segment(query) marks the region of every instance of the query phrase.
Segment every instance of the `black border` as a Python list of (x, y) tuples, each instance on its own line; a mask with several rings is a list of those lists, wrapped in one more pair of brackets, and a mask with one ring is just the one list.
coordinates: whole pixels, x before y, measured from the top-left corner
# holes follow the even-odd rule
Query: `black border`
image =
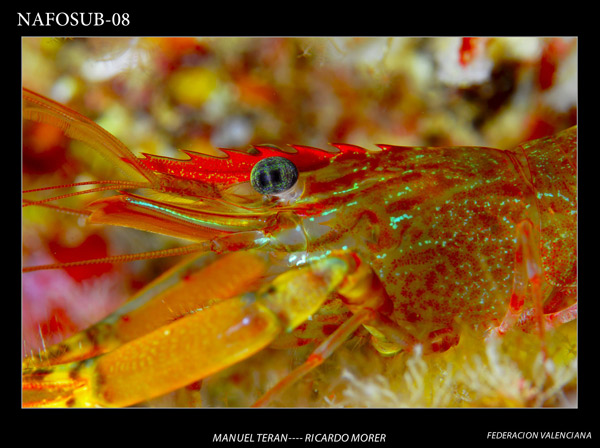
[[(122, 5), (108, 8), (104, 2), (96, 8), (81, 4), (74, 8), (65, 8), (48, 3), (41, 7), (13, 6), (3, 10), (3, 29), (13, 33), (3, 44), (8, 58), (4, 69), (10, 76), (4, 98), (10, 100), (5, 116), (12, 141), (6, 151), (10, 176), (3, 176), (12, 214), (20, 214), (20, 153), (13, 148), (20, 143), (21, 115), (14, 112), (21, 108), (21, 36), (82, 36), (141, 35), (182, 36), (189, 35), (236, 36), (271, 35), (291, 36), (304, 35), (505, 35), (508, 29), (511, 35), (566, 35), (579, 37), (579, 91), (588, 93), (594, 87), (585, 80), (592, 72), (587, 66), (592, 44), (584, 32), (585, 26), (573, 19), (561, 8), (528, 13), (502, 4), (470, 9), (467, 5), (455, 5), (448, 14), (432, 4), (418, 12), (406, 10), (404, 6), (334, 4), (329, 11), (322, 5), (299, 4), (270, 6), (263, 4), (227, 5), (229, 10), (219, 10), (213, 5), (199, 2), (173, 5), (152, 3), (134, 7)], [(401, 446), (413, 442), (499, 442), (486, 437), (492, 431), (590, 431), (597, 437), (591, 418), (595, 403), (594, 336), (594, 309), (590, 303), (582, 302), (579, 321), (579, 400), (577, 409), (392, 409), (388, 410), (344, 409), (259, 409), (139, 410), (133, 414), (121, 414), (132, 410), (91, 411), (71, 410), (25, 410), (20, 408), (21, 366), (16, 364), (16, 385), (9, 386), (16, 397), (15, 412), (30, 431), (20, 430), (20, 438), (37, 444), (56, 439), (61, 443), (98, 438), (100, 443), (154, 440), (164, 434), (172, 444), (191, 443), (197, 446), (211, 445), (214, 433), (289, 433), (292, 438), (307, 433), (385, 433), (387, 446)], [(579, 154), (579, 241), (587, 242), (579, 247), (579, 283), (584, 292), (581, 296), (588, 299), (595, 297), (594, 292), (587, 291), (594, 257), (588, 255), (590, 245), (585, 237), (596, 222), (592, 206), (594, 187), (591, 183), (596, 165), (590, 159), (595, 151), (589, 116), (593, 106), (587, 106), (589, 94), (579, 95), (579, 146), (584, 148)], [(103, 12), (106, 18), (114, 12), (128, 12), (132, 20), (129, 27), (17, 27), (17, 12), (86, 11)], [(4, 319), (20, 326), (20, 301), (10, 294), (4, 300), (12, 312)], [(17, 338), (13, 353), (21, 361), (21, 343), (18, 329), (8, 331), (10, 340)], [(10, 262), (4, 272), (20, 279), (20, 264)], [(16, 260), (21, 260), (20, 240), (9, 237), (13, 241)], [(500, 7), (508, 8), (506, 16), (501, 16)], [(462, 16), (461, 23), (453, 19), (453, 15)], [(536, 29), (541, 23), (551, 25), (542, 29)]]

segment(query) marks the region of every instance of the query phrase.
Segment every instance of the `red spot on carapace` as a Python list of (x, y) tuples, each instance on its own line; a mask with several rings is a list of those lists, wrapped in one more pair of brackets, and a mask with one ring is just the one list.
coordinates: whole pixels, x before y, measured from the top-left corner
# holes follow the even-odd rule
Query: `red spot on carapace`
[(510, 300), (510, 308), (514, 311), (520, 311), (524, 304), (524, 297), (519, 295), (515, 293), (513, 293)]
[(442, 275), (445, 275), (447, 272), (447, 268), (445, 264), (443, 263), (438, 263), (434, 268), (436, 271)]
[(424, 200), (419, 198), (420, 199), (403, 199), (392, 202), (385, 210), (390, 214), (395, 214), (412, 210), (416, 206), (424, 202)]
[(502, 192), (505, 195), (511, 197), (518, 197), (523, 195), (523, 192), (520, 188), (515, 185), (511, 183), (506, 183), (501, 186)]
[(413, 311), (407, 311), (405, 314), (406, 320), (411, 323), (412, 323), (416, 322), (420, 320), (420, 318), (419, 314)]
[(326, 324), (328, 325), (323, 325), (322, 329), (322, 333), (326, 336), (328, 336), (334, 332), (339, 326), (340, 325), (332, 325)]
[(423, 231), (419, 229), (415, 229), (411, 234), (411, 238), (410, 239), (413, 244), (418, 242), (423, 234)]
[(301, 332), (306, 330), (307, 326), (307, 322), (304, 322), (296, 327), (295, 331), (299, 331)]
[(523, 252), (521, 248), (517, 248), (515, 252), (515, 263), (521, 263), (523, 259)]
[(425, 283), (427, 290), (432, 291), (437, 281), (437, 275), (435, 271), (430, 271), (426, 274), (425, 279)]
[(305, 338), (297, 338), (296, 341), (296, 346), (299, 347), (306, 345), (312, 341), (311, 339)]

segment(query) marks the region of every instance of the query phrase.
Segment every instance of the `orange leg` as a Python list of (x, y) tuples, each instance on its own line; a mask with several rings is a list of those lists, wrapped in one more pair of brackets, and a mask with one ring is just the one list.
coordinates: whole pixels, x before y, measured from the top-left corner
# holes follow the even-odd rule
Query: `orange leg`
[(362, 312), (355, 314), (330, 335), (308, 358), (305, 362), (287, 375), (251, 406), (254, 407), (264, 407), (269, 405), (273, 399), (281, 395), (288, 387), (296, 382), (309, 372), (320, 365), (362, 325), (372, 319), (374, 313), (368, 309)]
[[(101, 406), (105, 407), (128, 406), (183, 387), (250, 356), (270, 343), (282, 329), (276, 316), (265, 306), (242, 297), (236, 297), (172, 322), (103, 355), (84, 361), (38, 369), (26, 369), (23, 374), (24, 392), (23, 397), (24, 403), (39, 402), (44, 405), (68, 398), (66, 405), (76, 407)], [(39, 394), (42, 389), (46, 395)]]
[(178, 320), (99, 358), (94, 373), (95, 394), (103, 406), (127, 406), (187, 385), (248, 357), (268, 345), (281, 330), (276, 318), (269, 310), (257, 303), (248, 303), (244, 298), (235, 298), (220, 303), (203, 311)]
[(355, 271), (346, 277), (338, 289), (346, 306), (353, 312), (353, 316), (346, 321), (318, 346), (305, 362), (287, 375), (257, 401), (253, 405), (253, 407), (261, 407), (268, 406), (273, 399), (281, 395), (289, 386), (297, 381), (313, 369), (320, 365), (358, 329), (364, 324), (375, 327), (377, 332), (383, 336), (403, 347), (408, 347), (405, 336), (394, 324), (377, 311), (384, 310), (389, 303), (389, 298), (379, 279), (370, 266), (364, 263), (354, 254), (346, 254), (354, 263)]
[[(542, 342), (542, 351), (545, 352), (545, 332), (549, 329), (577, 318), (577, 303), (572, 305), (565, 309), (544, 315), (541, 287), (542, 277), (540, 256), (537, 242), (533, 236), (533, 225), (528, 219), (517, 224), (517, 245), (515, 253), (513, 287), (508, 309), (500, 325), (490, 330), (487, 337), (502, 336), (513, 327), (517, 326), (525, 331), (536, 328)], [(525, 310), (525, 298), (529, 295), (532, 299), (533, 308)]]
[[(543, 322), (545, 330), (549, 330), (576, 319), (578, 310), (577, 307), (577, 302), (564, 309), (556, 312), (545, 314), (543, 316)], [(538, 324), (537, 316), (535, 316), (534, 310), (529, 310), (523, 313), (516, 325), (524, 331), (530, 331), (532, 327)]]
[(122, 345), (190, 313), (245, 292), (262, 277), (266, 268), (263, 259), (251, 252), (234, 252), (217, 258), (213, 261), (210, 256), (194, 256), (180, 263), (148, 285), (117, 311), (91, 327), (41, 352), (37, 356), (26, 358), (23, 363), (24, 368), (41, 367), (86, 359), (111, 351)]
[(458, 344), (460, 337), (452, 327), (448, 327), (430, 332), (428, 336), (429, 339), (428, 344), (425, 345), (423, 353), (441, 353)]
[(305, 320), (318, 309), (327, 298), (344, 280), (353, 267), (353, 260), (345, 256), (321, 259), (303, 268), (288, 271), (280, 275), (254, 293), (245, 293), (189, 313), (179, 319), (161, 326), (98, 357), (74, 363), (37, 368), (25, 368), (23, 374), (24, 402), (32, 405), (47, 406), (128, 406), (183, 387), (247, 358), (272, 342), (281, 331), (290, 331)]

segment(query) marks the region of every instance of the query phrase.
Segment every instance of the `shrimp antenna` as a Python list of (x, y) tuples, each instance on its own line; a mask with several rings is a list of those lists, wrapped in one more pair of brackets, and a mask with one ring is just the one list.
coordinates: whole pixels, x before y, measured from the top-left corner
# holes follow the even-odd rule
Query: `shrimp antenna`
[(55, 186), (32, 189), (23, 191), (23, 194), (49, 190), (82, 186), (91, 185), (105, 185), (100, 187), (90, 189), (56, 196), (36, 201), (28, 200), (23, 200), (23, 207), (34, 205), (40, 205), (49, 202), (75, 196), (96, 192), (120, 189), (149, 188), (152, 186), (148, 183), (129, 181), (103, 180), (97, 181), (87, 181), (83, 182), (59, 185)]
[(125, 263), (140, 260), (145, 260), (184, 255), (200, 251), (204, 246), (201, 244), (193, 244), (191, 245), (168, 249), (131, 254), (112, 256), (101, 258), (83, 260), (79, 261), (60, 263), (23, 267), (22, 272), (24, 273), (44, 270), (61, 269), (95, 264), (114, 263)]
[(225, 253), (241, 249), (249, 249), (261, 247), (268, 243), (262, 232), (256, 231), (249, 231), (236, 234), (232, 234), (213, 240), (206, 240), (201, 242), (175, 248), (144, 252), (133, 254), (128, 254), (63, 263), (58, 263), (43, 265), (23, 267), (22, 272), (24, 273), (42, 270), (60, 269), (94, 264), (113, 263), (125, 263), (140, 260), (145, 260), (178, 256), (201, 252), (208, 252)]

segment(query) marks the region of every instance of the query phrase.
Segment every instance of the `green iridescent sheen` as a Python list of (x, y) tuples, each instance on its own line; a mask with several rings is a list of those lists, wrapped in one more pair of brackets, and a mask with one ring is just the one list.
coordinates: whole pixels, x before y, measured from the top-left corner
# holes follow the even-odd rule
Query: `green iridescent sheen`
[(298, 171), (294, 163), (287, 159), (282, 157), (269, 157), (258, 162), (251, 171), (251, 184), (256, 191), (262, 194), (269, 195), (281, 193), (293, 187), (298, 179)]

